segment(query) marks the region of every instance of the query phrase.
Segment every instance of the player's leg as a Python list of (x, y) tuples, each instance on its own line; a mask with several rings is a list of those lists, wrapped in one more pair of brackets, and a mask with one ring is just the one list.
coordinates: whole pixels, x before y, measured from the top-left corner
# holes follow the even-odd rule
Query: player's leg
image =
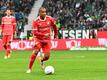
[(28, 68), (31, 69), (32, 69), (33, 64), (35, 60), (39, 50), (37, 51), (38, 50), (33, 50), (32, 54), (31, 55)]
[(7, 42), (7, 36), (5, 35), (4, 34), (2, 39), (3, 43), (3, 46), (6, 51), (7, 48), (6, 44)]
[(3, 45), (5, 50), (5, 54), (4, 59), (7, 59), (8, 57), (7, 47), (7, 43), (4, 43)]
[(41, 65), (42, 70), (44, 70), (45, 66), (44, 61), (47, 61), (49, 59), (50, 55), (50, 53), (44, 53), (44, 57), (42, 58), (41, 59), (40, 65)]
[(10, 58), (11, 54), (11, 41), (13, 40), (13, 36), (12, 35), (8, 35), (7, 39), (8, 37), (7, 42), (7, 50), (8, 58)]
[(41, 61), (41, 59), (44, 55), (42, 51), (42, 48), (38, 53), (37, 58), (40, 63)]
[(38, 53), (38, 51), (33, 50), (32, 54), (31, 54), (28, 66), (28, 69), (26, 73), (31, 73), (32, 67), (36, 58), (36, 57)]
[(45, 43), (42, 48), (43, 50), (44, 55), (41, 59), (41, 68), (44, 69), (45, 68), (44, 61), (47, 61), (49, 59), (50, 55), (51, 42), (49, 40), (46, 45)]
[(6, 44), (8, 43), (3, 43), (3, 46), (5, 50), (5, 54), (4, 59), (7, 59), (8, 57), (7, 48)]
[(7, 59), (8, 55), (6, 49), (7, 51), (7, 35), (3, 35), (2, 42), (3, 40), (3, 46), (5, 50), (5, 54), (4, 59)]
[(25, 73), (31, 73), (32, 67), (37, 56), (39, 51), (40, 51), (41, 45), (40, 47), (40, 43), (39, 43), (35, 45), (34, 44), (34, 49), (30, 57), (28, 68), (27, 72)]
[(7, 45), (7, 50), (6, 51), (9, 59), (11, 56), (11, 45), (10, 47), (11, 42), (8, 42)]
[(48, 53), (44, 53), (44, 56), (41, 60), (41, 62), (48, 60), (50, 56), (50, 52), (46, 52)]

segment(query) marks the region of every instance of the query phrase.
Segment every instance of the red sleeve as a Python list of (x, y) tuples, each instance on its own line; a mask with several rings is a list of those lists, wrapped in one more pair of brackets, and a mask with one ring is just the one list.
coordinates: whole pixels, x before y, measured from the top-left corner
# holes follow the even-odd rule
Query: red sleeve
[(38, 32), (38, 26), (36, 21), (33, 21), (32, 31), (33, 35), (38, 36), (44, 36), (44, 34), (40, 32)]
[(54, 37), (55, 39), (58, 34), (57, 29), (55, 22), (53, 18), (51, 18), (51, 22), (54, 33)]
[(3, 31), (3, 26), (4, 24), (3, 19), (2, 17), (1, 24), (1, 28)]
[(17, 19), (13, 18), (13, 27), (14, 33), (16, 30), (16, 20)]
[(2, 25), (0, 25), (0, 32), (2, 29)]

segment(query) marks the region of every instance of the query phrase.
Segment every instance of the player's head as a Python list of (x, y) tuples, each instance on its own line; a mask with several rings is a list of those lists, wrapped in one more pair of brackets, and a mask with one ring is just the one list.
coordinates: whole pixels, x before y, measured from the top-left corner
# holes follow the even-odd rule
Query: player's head
[(41, 19), (44, 19), (46, 15), (46, 8), (42, 7), (39, 9), (39, 15)]
[(6, 9), (5, 13), (8, 17), (9, 16), (12, 14), (11, 9), (7, 8), (9, 9)]

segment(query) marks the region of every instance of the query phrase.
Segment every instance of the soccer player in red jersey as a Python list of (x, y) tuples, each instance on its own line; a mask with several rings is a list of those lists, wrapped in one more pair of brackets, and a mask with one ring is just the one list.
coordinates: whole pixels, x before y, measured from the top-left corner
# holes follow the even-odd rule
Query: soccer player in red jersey
[(32, 67), (35, 60), (40, 50), (43, 50), (41, 51), (45, 54), (44, 55), (40, 60), (41, 68), (44, 69), (44, 61), (48, 60), (50, 56), (51, 41), (51, 34), (52, 36), (51, 28), (51, 26), (54, 32), (54, 36), (56, 39), (57, 34), (57, 30), (54, 19), (50, 16), (46, 15), (46, 9), (43, 7), (42, 6), (39, 10), (39, 15), (33, 22), (32, 32), (34, 37), (34, 45), (32, 55), (31, 55), (29, 63), (27, 72), (25, 73), (31, 73)]
[(11, 53), (11, 48), (10, 44), (12, 40), (14, 35), (16, 35), (16, 21), (15, 16), (14, 18), (11, 14), (11, 9), (8, 8), (8, 10), (7, 8), (5, 12), (6, 16), (2, 17), (1, 25), (3, 34), (2, 38), (3, 44), (3, 46), (6, 52), (5, 53), (4, 59), (6, 59), (10, 57)]

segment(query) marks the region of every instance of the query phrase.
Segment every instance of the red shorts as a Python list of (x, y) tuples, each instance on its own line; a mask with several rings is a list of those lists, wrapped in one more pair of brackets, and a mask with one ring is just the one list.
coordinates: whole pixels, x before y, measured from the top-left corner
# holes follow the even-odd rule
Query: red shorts
[(3, 43), (8, 43), (12, 41), (13, 37), (12, 35), (3, 35), (3, 39), (2, 37)]
[(40, 40), (36, 39), (35, 41), (34, 39), (34, 49), (40, 49), (38, 50), (42, 49), (42, 52), (46, 54), (46, 53), (50, 53), (51, 47), (51, 40)]

